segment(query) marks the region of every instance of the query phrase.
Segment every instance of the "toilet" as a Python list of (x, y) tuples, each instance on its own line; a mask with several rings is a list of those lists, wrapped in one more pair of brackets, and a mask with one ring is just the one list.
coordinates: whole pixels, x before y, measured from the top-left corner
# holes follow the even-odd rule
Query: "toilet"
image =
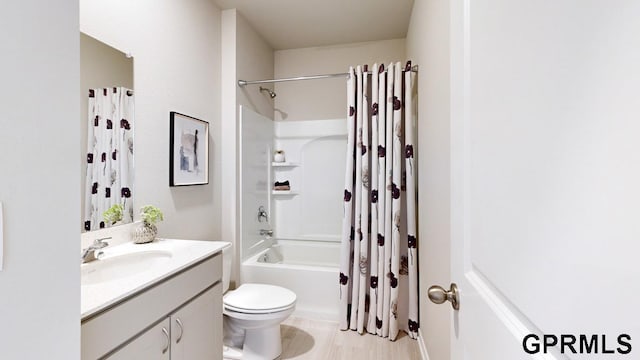
[(294, 312), (296, 300), (296, 294), (288, 289), (278, 286), (263, 284), (243, 284), (235, 290), (228, 292), (232, 260), (232, 248), (229, 246), (223, 250), (223, 306), (225, 341), (223, 356), (224, 360), (272, 360), (278, 358), (282, 351), (280, 328), (280, 324)]

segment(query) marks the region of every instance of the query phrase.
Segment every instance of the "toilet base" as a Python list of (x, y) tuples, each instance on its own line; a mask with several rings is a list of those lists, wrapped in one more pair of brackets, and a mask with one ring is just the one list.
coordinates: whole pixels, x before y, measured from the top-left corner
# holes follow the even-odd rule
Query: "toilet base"
[(242, 349), (237, 348), (230, 346), (223, 345), (223, 360), (241, 360), (242, 358)]
[(239, 349), (231, 346), (223, 346), (223, 360), (273, 360), (280, 357), (282, 350), (280, 328), (280, 324), (260, 329), (252, 329), (246, 330), (243, 348)]
[(268, 327), (257, 329), (247, 329), (245, 335), (245, 339), (243, 347), (243, 360), (272, 360), (277, 358), (281, 355), (282, 349), (280, 328), (280, 324)]

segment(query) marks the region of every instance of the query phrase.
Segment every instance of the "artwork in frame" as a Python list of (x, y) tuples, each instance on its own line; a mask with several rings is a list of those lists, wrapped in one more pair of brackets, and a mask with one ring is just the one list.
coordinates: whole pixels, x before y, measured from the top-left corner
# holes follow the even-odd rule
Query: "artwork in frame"
[(208, 162), (209, 144), (209, 126), (208, 122), (175, 112), (170, 112), (170, 149), (169, 182), (170, 186), (176, 186), (199, 185), (208, 184), (209, 180)]

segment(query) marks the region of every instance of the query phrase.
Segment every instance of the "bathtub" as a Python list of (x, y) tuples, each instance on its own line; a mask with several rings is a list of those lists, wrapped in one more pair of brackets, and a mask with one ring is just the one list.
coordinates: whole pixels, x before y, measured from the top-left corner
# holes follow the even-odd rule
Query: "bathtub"
[(243, 283), (261, 283), (282, 286), (295, 292), (297, 296), (296, 309), (293, 316), (314, 319), (338, 321), (339, 308), (339, 266), (340, 244), (336, 242), (330, 242), (299, 240), (287, 240), (279, 239), (270, 247), (245, 260), (241, 266), (241, 277)]

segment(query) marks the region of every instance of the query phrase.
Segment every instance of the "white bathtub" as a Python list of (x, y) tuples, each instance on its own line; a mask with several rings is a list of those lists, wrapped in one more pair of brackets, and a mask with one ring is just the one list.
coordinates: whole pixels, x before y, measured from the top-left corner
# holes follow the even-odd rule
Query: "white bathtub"
[(340, 248), (339, 243), (301, 240), (277, 240), (271, 247), (251, 257), (242, 263), (241, 268), (242, 283), (261, 283), (277, 285), (287, 288), (295, 292), (297, 297), (295, 316), (314, 319), (331, 320), (337, 321), (339, 310), (339, 264)]

